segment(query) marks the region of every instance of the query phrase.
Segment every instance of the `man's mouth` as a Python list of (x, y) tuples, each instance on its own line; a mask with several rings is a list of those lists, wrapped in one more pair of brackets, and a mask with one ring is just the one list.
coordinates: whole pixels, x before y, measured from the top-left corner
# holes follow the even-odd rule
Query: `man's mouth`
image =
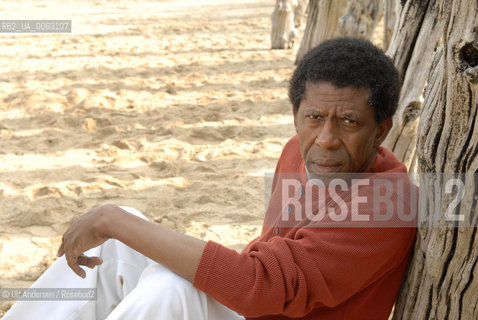
[(309, 168), (312, 172), (317, 173), (329, 173), (336, 172), (340, 169), (341, 165), (342, 164), (334, 160), (315, 160), (317, 161), (312, 161), (311, 164), (312, 168)]

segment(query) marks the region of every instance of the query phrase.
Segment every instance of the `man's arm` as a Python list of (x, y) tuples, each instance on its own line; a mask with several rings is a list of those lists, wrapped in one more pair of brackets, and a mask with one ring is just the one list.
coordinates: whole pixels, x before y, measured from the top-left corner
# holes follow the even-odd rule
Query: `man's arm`
[(133, 215), (114, 205), (105, 205), (94, 209), (73, 221), (63, 236), (62, 243), (58, 251), (58, 256), (64, 254), (71, 269), (78, 275), (84, 278), (87, 273), (79, 266), (85, 266), (92, 268), (102, 263), (100, 257), (84, 257), (83, 252), (99, 245), (111, 238), (118, 240), (135, 250), (163, 265), (179, 275), (192, 282), (206, 242), (202, 240), (163, 228), (153, 223)]

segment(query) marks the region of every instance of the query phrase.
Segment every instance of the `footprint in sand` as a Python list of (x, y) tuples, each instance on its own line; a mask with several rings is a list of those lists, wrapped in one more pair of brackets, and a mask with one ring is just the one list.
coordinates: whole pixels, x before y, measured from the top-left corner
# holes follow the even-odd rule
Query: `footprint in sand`
[(120, 140), (117, 140), (113, 142), (112, 145), (115, 146), (120, 149), (127, 150), (131, 150), (132, 148), (132, 146), (128, 142)]
[(89, 90), (88, 90), (84, 88), (78, 88), (70, 90), (69, 90), (67, 94), (66, 95), (67, 101), (70, 106), (75, 106), (85, 100), (90, 94)]
[(60, 140), (56, 138), (49, 138), (44, 140), (44, 144), (49, 147), (53, 147), (59, 144)]
[(93, 131), (97, 129), (98, 128), (104, 127), (111, 126), (111, 121), (107, 119), (101, 118), (87, 117), (83, 122), (83, 129), (85, 129), (87, 131)]
[(60, 190), (54, 187), (45, 187), (47, 186), (32, 190), (32, 192), (31, 193), (34, 199), (47, 196), (60, 196), (61, 193)]
[(187, 142), (195, 144), (204, 144), (219, 143), (225, 140), (221, 133), (215, 128), (210, 128), (204, 127), (206, 128), (198, 128), (192, 129)]
[(236, 126), (228, 126), (226, 127), (222, 127), (215, 130), (218, 131), (219, 131), (224, 140), (229, 139), (233, 139), (237, 138), (239, 134), (243, 131), (240, 127)]

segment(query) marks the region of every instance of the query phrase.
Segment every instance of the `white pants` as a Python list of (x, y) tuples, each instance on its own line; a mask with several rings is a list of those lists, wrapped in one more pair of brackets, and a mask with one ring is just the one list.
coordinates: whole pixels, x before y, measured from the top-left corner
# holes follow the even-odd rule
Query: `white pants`
[[(85, 253), (89, 256), (100, 256), (103, 260), (103, 264), (93, 269), (84, 268), (86, 272), (86, 279), (79, 278), (68, 266), (63, 256), (49, 267), (30, 288), (97, 288), (97, 301), (17, 301), (2, 319), (6, 320), (39, 319), (45, 320), (82, 319), (138, 319), (183, 320), (189, 319), (200, 320), (212, 319), (223, 320), (229, 319), (238, 320), (245, 319), (201, 291), (193, 287), (191, 283), (168, 269), (137, 252), (116, 240), (108, 240), (104, 244)], [(126, 207), (122, 208), (131, 213), (146, 219), (139, 211)]]

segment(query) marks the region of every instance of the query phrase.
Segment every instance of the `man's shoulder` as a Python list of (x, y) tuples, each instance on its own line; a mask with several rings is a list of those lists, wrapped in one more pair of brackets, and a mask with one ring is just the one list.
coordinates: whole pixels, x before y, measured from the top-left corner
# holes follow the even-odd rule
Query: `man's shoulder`
[(286, 173), (290, 173), (303, 172), (302, 167), (304, 167), (304, 162), (300, 150), (299, 138), (298, 135), (295, 135), (287, 142), (283, 149), (276, 168), (276, 172)]
[(382, 146), (380, 146), (378, 150), (376, 158), (370, 169), (371, 172), (380, 173), (380, 172), (387, 173), (407, 173), (407, 169), (405, 165), (400, 161), (396, 157), (392, 151)]

